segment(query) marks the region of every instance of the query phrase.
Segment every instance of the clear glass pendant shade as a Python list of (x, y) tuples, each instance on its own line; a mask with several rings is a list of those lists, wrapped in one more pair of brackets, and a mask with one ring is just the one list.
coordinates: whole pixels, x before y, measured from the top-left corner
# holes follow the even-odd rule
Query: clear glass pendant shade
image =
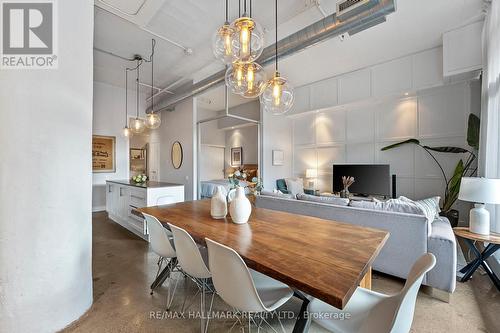
[(250, 17), (242, 17), (237, 19), (230, 25), (233, 30), (232, 41), (233, 61), (248, 62), (255, 61), (262, 54), (264, 47), (264, 33), (262, 27)]
[(213, 52), (216, 58), (220, 60), (226, 64), (231, 64), (233, 61), (233, 53), (232, 40), (234, 29), (228, 24), (230, 23), (226, 23), (219, 28), (216, 32), (213, 37)]
[(124, 127), (123, 132), (123, 136), (127, 138), (129, 138), (133, 136), (133, 134), (129, 127), (125, 126), (127, 127)]
[(226, 83), (233, 93), (238, 94), (246, 98), (254, 98), (260, 95), (265, 87), (266, 81), (266, 74), (263, 67), (253, 61), (252, 63), (234, 63), (233, 66), (228, 69), (226, 73)]
[(150, 129), (155, 129), (159, 128), (161, 124), (161, 120), (160, 116), (156, 113), (149, 113), (146, 117), (145, 126)]
[(145, 123), (143, 119), (137, 118), (135, 118), (130, 120), (130, 124), (129, 126), (131, 131), (135, 134), (141, 134), (145, 129)]
[(260, 96), (260, 100), (264, 107), (266, 111), (276, 115), (279, 115), (287, 113), (293, 105), (294, 99), (294, 95), (293, 88), (288, 82), (285, 78), (281, 77), (277, 71), (273, 78), (267, 82), (266, 86), (263, 92)]

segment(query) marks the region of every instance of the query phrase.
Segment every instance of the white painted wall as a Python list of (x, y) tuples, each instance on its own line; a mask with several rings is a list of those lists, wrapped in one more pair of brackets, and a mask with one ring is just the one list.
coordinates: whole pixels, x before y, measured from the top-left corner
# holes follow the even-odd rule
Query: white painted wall
[[(192, 153), (195, 151), (196, 137), (195, 133), (196, 123), (196, 112), (194, 99), (188, 99), (175, 107), (175, 111), (171, 112), (168, 111), (162, 112), (162, 124), (158, 130), (158, 138), (152, 137), (152, 143), (157, 140), (161, 143), (160, 160), (160, 180), (173, 183), (185, 184), (185, 200), (193, 200), (196, 196), (194, 183), (196, 168), (196, 156)], [(171, 147), (175, 141), (179, 141), (183, 149), (183, 162), (180, 169), (174, 169), (171, 162)]]
[(225, 165), (225, 169), (231, 166), (231, 148), (242, 147), (243, 157), (243, 164), (258, 164), (258, 125), (253, 125), (251, 126), (241, 127), (226, 131), (226, 144)]
[(56, 332), (81, 316), (92, 305), (91, 236), (91, 211), (92, 173), (91, 168), (93, 37), (93, 3), (89, 1), (58, 1), (58, 18), (59, 66), (57, 70), (9, 70), (0, 72), (0, 122), (5, 125), (0, 133), (0, 151), (2, 158), (0, 168), (0, 332)]
[[(106, 180), (120, 180), (129, 178), (129, 139), (123, 136), (123, 129), (125, 125), (125, 89), (104, 83), (98, 82), (94, 82), (93, 121), (93, 127), (92, 131), (94, 135), (114, 136), (116, 139), (116, 172), (112, 173), (93, 173), (92, 178), (93, 189), (92, 202), (92, 207), (93, 211), (105, 210), (105, 184)], [(136, 95), (135, 90), (129, 88), (128, 99), (128, 114), (130, 118), (135, 117), (136, 113), (135, 107), (136, 103)], [(141, 94), (140, 101), (140, 111), (139, 116), (144, 119), (145, 101), (146, 95)]]

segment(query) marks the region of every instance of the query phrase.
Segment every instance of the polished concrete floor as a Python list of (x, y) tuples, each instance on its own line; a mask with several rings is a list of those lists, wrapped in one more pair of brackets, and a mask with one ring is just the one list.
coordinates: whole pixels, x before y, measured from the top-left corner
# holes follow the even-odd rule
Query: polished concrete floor
[[(93, 257), (94, 303), (90, 310), (79, 320), (63, 331), (66, 332), (200, 332), (200, 322), (196, 317), (199, 306), (199, 298), (184, 312), (185, 318), (175, 311), (180, 309), (185, 295), (193, 295), (196, 289), (192, 283), (179, 277), (180, 281), (170, 315), (165, 310), (167, 289), (165, 285), (150, 297), (149, 286), (155, 276), (157, 257), (150, 251), (147, 243), (108, 219), (105, 213), (95, 213), (93, 217)], [(420, 292), (417, 302), (412, 332), (500, 332), (500, 294), (491, 284), (486, 276), (477, 273), (469, 283), (458, 283), (456, 292), (452, 295), (450, 303), (445, 303)], [(385, 293), (398, 292), (401, 288), (404, 281), (376, 274), (373, 281), (373, 289)], [(210, 322), (209, 332), (227, 332), (233, 323), (233, 319), (219, 319)], [(285, 305), (284, 311), (298, 312), (301, 303), (293, 299), (289, 304)], [(222, 300), (216, 298), (214, 302), (214, 310), (228, 311)], [(284, 324), (287, 332), (291, 332), (294, 320), (285, 320)], [(309, 332), (326, 332), (313, 323)], [(241, 332), (243, 328), (237, 325), (233, 328), (232, 332)], [(279, 327), (277, 320), (272, 320), (273, 326)]]

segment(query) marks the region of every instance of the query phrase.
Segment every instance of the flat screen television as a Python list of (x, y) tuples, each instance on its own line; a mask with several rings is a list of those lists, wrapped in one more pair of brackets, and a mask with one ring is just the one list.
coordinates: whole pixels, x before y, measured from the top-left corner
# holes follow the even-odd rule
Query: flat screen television
[(368, 196), (370, 195), (391, 197), (391, 188), (390, 166), (387, 164), (333, 164), (333, 192), (339, 192), (343, 189), (342, 176), (351, 176), (355, 178), (355, 182), (349, 187), (349, 192), (355, 194), (363, 196)]

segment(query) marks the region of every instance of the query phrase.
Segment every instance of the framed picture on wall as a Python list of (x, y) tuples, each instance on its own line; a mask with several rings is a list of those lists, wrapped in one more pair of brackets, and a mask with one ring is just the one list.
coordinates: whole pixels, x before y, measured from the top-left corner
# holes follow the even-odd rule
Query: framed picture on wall
[(242, 147), (234, 147), (236, 148), (231, 148), (231, 166), (235, 167), (240, 166), (243, 164), (242, 149)]
[(116, 172), (115, 150), (116, 140), (115, 136), (103, 136), (93, 135), (92, 142), (92, 167), (93, 173), (112, 173)]
[(284, 163), (284, 152), (281, 150), (273, 150), (272, 153), (272, 165), (275, 166), (282, 166)]

